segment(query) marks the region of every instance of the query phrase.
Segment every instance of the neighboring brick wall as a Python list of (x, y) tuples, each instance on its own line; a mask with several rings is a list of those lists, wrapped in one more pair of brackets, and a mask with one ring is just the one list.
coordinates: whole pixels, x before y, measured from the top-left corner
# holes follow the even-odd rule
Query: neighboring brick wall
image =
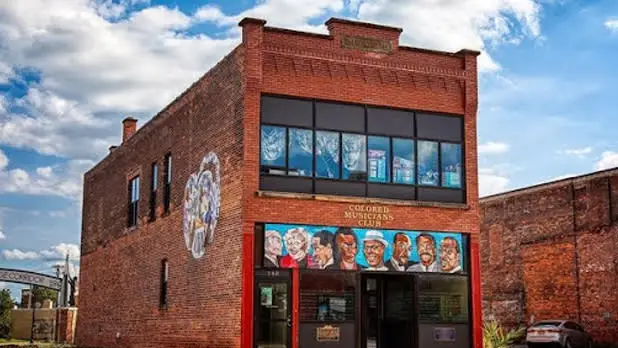
[[(79, 317), (75, 342), (80, 346), (185, 347), (191, 344), (208, 344), (209, 348), (229, 348), (239, 346), (241, 289), (241, 216), (242, 120), (243, 111), (242, 80), (243, 48), (238, 47), (168, 107), (85, 175)], [(190, 174), (198, 170), (202, 159), (210, 151), (216, 151), (221, 165), (221, 211), (213, 243), (207, 246), (205, 256), (195, 260), (186, 248), (183, 233), (182, 217), (184, 188)], [(141, 173), (141, 191), (138, 228), (127, 229), (128, 180), (134, 173)], [(163, 159), (168, 150), (172, 153), (173, 172), (171, 208), (169, 215), (163, 217)], [(151, 165), (155, 160), (160, 164), (156, 222), (148, 222), (151, 173)], [(164, 257), (169, 260), (168, 310), (159, 310), (160, 277), (161, 261)]]
[(481, 255), (483, 278), (484, 315), (493, 315), (509, 326), (527, 322), (533, 313), (536, 320), (565, 318), (579, 321), (600, 341), (618, 341), (618, 227), (616, 223), (618, 198), (618, 171), (612, 170), (481, 199)]

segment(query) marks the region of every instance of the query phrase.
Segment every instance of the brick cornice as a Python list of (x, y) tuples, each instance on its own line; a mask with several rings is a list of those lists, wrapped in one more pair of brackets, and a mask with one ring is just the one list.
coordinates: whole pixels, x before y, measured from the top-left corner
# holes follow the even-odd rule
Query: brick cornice
[(272, 45), (264, 45), (263, 51), (274, 55), (292, 57), (290, 58), (311, 59), (316, 59), (349, 65), (353, 64), (365, 67), (373, 67), (383, 69), (388, 69), (432, 75), (455, 78), (464, 80), (468, 77), (465, 70), (457, 70), (432, 66), (426, 66), (388, 62), (381, 61), (376, 59), (352, 57), (328, 52), (310, 50), (312, 51), (295, 48)]

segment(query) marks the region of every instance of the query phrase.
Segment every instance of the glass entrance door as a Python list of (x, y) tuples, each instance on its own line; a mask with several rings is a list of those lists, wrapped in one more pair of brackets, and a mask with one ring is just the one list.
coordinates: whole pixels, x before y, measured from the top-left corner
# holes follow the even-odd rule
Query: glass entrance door
[(393, 275), (389, 274), (379, 275), (367, 274), (362, 276), (362, 306), (363, 310), (362, 335), (362, 348), (413, 348), (415, 327), (413, 319), (414, 299), (413, 277), (408, 275)]
[(291, 290), (291, 282), (289, 270), (280, 270), (270, 271), (256, 270), (256, 285), (255, 290), (256, 294), (254, 315), (255, 335), (254, 346), (257, 348), (290, 348), (291, 336), (291, 309), (292, 305)]

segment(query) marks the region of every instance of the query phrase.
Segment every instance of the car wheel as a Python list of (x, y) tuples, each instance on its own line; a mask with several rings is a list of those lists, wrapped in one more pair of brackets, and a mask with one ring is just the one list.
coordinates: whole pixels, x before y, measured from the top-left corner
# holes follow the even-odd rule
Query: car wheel
[(564, 348), (573, 348), (571, 344), (570, 339), (567, 338), (565, 341)]
[(588, 342), (586, 346), (587, 348), (591, 348), (593, 347), (593, 343), (592, 340), (588, 340)]

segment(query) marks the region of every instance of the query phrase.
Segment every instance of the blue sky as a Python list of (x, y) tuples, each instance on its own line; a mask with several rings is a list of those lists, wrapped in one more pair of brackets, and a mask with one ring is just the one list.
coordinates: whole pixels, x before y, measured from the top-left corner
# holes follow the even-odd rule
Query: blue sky
[[(82, 174), (105, 155), (109, 146), (120, 142), (120, 120), (129, 114), (139, 119), (141, 125), (239, 43), (238, 21), (246, 15), (266, 19), (270, 25), (325, 33), (324, 23), (331, 15), (403, 27), (402, 42), (407, 45), (452, 51), (468, 48), (481, 50), (478, 127), (481, 194), (487, 195), (566, 176), (581, 174), (618, 165), (618, 144), (613, 135), (618, 123), (614, 84), (618, 77), (614, 61), (618, 53), (618, 1), (531, 0), (313, 0), (308, 2), (293, 0), (234, 1), (92, 0), (19, 0), (0, 3), (0, 115), (0, 267), (15, 267), (47, 272), (68, 252), (72, 256), (74, 272), (78, 270)], [(15, 296), (20, 287), (9, 285)]]

